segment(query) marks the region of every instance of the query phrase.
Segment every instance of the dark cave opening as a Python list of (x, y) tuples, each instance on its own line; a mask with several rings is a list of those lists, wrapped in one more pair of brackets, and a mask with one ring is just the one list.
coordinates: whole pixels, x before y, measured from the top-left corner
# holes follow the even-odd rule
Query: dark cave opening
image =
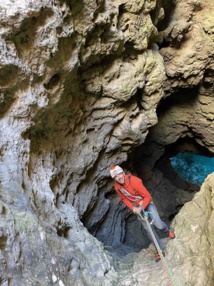
[[(136, 148), (133, 153), (125, 163), (121, 165), (125, 172), (129, 171), (142, 179), (143, 183), (151, 194), (158, 210), (160, 216), (165, 223), (170, 227), (173, 220), (185, 203), (191, 201), (195, 193), (199, 191), (199, 186), (185, 180), (178, 175), (171, 165), (170, 158), (181, 152), (189, 151), (206, 156), (213, 156), (206, 148), (199, 145), (194, 138), (187, 137), (181, 138), (174, 143), (164, 147), (161, 151), (161, 157), (159, 152), (148, 152), (151, 148), (149, 134), (143, 145)], [(93, 224), (92, 218), (96, 216), (96, 211), (92, 209), (89, 216), (83, 218), (83, 222), (91, 234), (104, 244), (106, 250), (110, 251), (113, 256), (122, 257), (130, 253), (137, 253), (149, 246), (150, 242), (144, 229), (137, 217), (121, 202), (113, 188), (113, 182), (111, 181), (101, 187), (100, 192), (103, 193), (101, 202), (106, 200), (110, 202), (108, 209), (102, 217), (102, 219)], [(158, 236), (163, 240), (168, 238), (157, 229)], [(99, 217), (102, 209), (98, 209)]]
[[(125, 171), (129, 171), (141, 178), (146, 187), (152, 195), (159, 212), (161, 218), (170, 226), (172, 221), (186, 202), (191, 201), (195, 193), (199, 191), (200, 188), (196, 185), (181, 178), (173, 168), (170, 162), (170, 157), (175, 155), (179, 152), (190, 151), (208, 156), (212, 155), (207, 149), (199, 145), (193, 138), (187, 137), (179, 139), (178, 141), (168, 146), (166, 146), (162, 156), (157, 159), (152, 158), (150, 154), (146, 151), (149, 144), (149, 137), (142, 146), (138, 147), (123, 167)], [(99, 226), (94, 235), (97, 239), (103, 242), (107, 249), (111, 249), (113, 253), (119, 256), (124, 256), (132, 252), (138, 252), (149, 246), (150, 242), (143, 227), (137, 218), (136, 215), (132, 214), (124, 204), (120, 202), (117, 196), (112, 189), (105, 197), (111, 202), (109, 211), (106, 214), (105, 218)], [(166, 236), (157, 230), (158, 235), (161, 239), (166, 238)], [(146, 169), (145, 165), (138, 163), (146, 162)], [(153, 159), (156, 162), (153, 164)]]

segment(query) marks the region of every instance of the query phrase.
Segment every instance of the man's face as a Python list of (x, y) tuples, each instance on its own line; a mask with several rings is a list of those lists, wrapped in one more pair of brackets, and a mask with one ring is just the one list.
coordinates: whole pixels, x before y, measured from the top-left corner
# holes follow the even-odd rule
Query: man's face
[(120, 184), (120, 185), (124, 185), (125, 183), (125, 173), (123, 173), (125, 172), (121, 173), (115, 176), (114, 180)]

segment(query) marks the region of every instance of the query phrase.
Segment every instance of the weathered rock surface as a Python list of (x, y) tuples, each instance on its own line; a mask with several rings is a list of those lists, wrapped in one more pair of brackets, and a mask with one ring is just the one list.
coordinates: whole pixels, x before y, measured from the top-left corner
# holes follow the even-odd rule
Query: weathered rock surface
[[(145, 283), (157, 283), (163, 272), (160, 264), (155, 266), (158, 271), (154, 273), (152, 249), (144, 250), (132, 261), (133, 267), (127, 270), (120, 260), (116, 260), (89, 231), (110, 246), (119, 247), (124, 255), (132, 241), (129, 234), (137, 223), (112, 192), (112, 183), (109, 179), (109, 166), (116, 163), (130, 166), (133, 149), (151, 138), (151, 155), (148, 172), (155, 175), (147, 184), (154, 188), (154, 196), (162, 180), (161, 170), (154, 169), (155, 162), (164, 154), (165, 146), (174, 143), (179, 137), (190, 136), (212, 153), (214, 144), (213, 119), (213, 26), (213, 3), (208, 1), (178, 1), (172, 4), (173, 12), (165, 1), (115, 1), (105, 0), (76, 1), (59, 0), (47, 1), (5, 0), (0, 2), (0, 186), (0, 282), (2, 286), (47, 285), (131, 285), (142, 282), (138, 269), (146, 274)], [(168, 110), (157, 115), (157, 108), (164, 98), (170, 98), (175, 92), (182, 95), (181, 89), (190, 89), (194, 101), (173, 102)], [(182, 270), (184, 253), (173, 261), (171, 255), (180, 247), (178, 239), (167, 243), (168, 260), (172, 262), (173, 272)], [(192, 271), (185, 272), (184, 278), (189, 284), (196, 269), (200, 279), (203, 273), (207, 284), (194, 285), (209, 285), (213, 273), (188, 265)], [(179, 188), (182, 194), (169, 211), (168, 204), (160, 212), (169, 215), (175, 212), (176, 207), (191, 199), (191, 195)], [(177, 218), (173, 223), (177, 234), (184, 231)], [(177, 187), (169, 180), (163, 182), (176, 193)], [(205, 243), (203, 248), (213, 254), (213, 247)], [(209, 239), (213, 238), (211, 221), (208, 227)], [(190, 253), (191, 245), (185, 244), (186, 253)], [(195, 233), (196, 243), (202, 238)], [(136, 247), (136, 251), (143, 247), (140, 242)], [(141, 230), (135, 235), (141, 239)], [(196, 263), (206, 262), (204, 257)], [(156, 125), (149, 134), (150, 127)], [(202, 215), (201, 224), (206, 219)], [(187, 254), (187, 262), (192, 259)], [(183, 209), (191, 207), (188, 203)]]

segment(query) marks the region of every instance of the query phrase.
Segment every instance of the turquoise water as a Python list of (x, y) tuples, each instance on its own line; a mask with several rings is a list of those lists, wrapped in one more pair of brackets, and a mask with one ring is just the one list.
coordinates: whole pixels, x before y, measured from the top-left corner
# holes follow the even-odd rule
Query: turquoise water
[(170, 157), (171, 164), (180, 177), (199, 186), (201, 186), (205, 179), (210, 173), (214, 172), (214, 157), (208, 157), (192, 153), (193, 152), (185, 152), (183, 153), (179, 153), (174, 157)]

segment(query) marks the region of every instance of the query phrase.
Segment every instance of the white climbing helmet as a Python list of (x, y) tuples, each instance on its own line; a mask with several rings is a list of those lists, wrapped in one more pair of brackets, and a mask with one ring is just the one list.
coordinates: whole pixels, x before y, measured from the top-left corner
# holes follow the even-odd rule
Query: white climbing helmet
[(124, 172), (122, 168), (120, 166), (116, 165), (114, 167), (113, 165), (110, 169), (110, 174), (112, 178), (113, 178), (119, 174)]

